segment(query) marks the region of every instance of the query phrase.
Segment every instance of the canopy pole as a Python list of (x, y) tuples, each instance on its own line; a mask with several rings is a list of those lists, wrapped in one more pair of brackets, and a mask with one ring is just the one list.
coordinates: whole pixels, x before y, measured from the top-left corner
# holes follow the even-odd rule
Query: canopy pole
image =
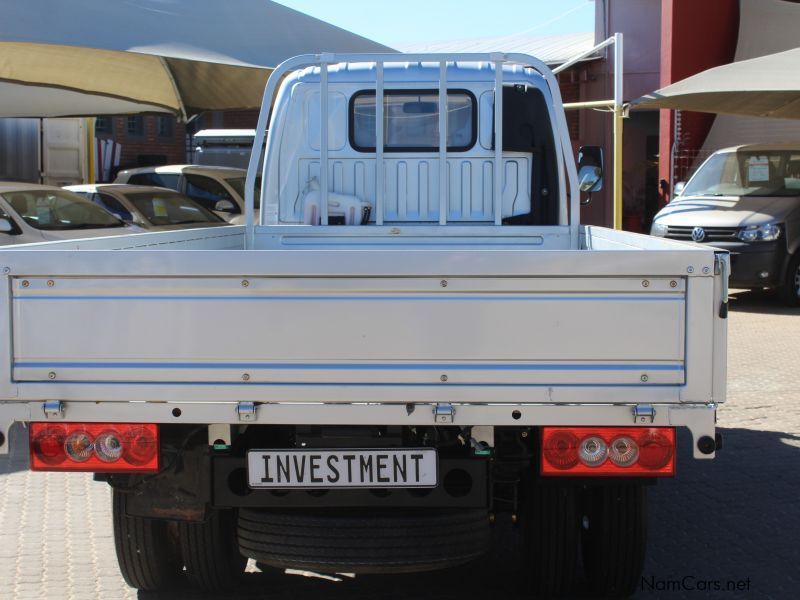
[(614, 33), (614, 111), (613, 134), (613, 166), (614, 170), (613, 185), (613, 224), (615, 230), (622, 230), (623, 200), (623, 188), (622, 184), (623, 170), (623, 119), (624, 115), (623, 86), (623, 37), (621, 33)]
[(180, 91), (169, 66), (164, 57), (158, 57), (165, 71), (172, 86), (179, 109), (181, 118), (183, 123), (188, 123), (187, 115)]

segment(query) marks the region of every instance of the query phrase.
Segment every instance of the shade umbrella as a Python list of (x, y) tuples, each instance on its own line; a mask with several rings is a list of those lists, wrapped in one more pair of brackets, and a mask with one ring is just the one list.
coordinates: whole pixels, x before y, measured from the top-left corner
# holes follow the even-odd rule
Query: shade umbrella
[(57, 117), (150, 112), (171, 113), (185, 119), (205, 110), (226, 110), (259, 108), (265, 84), (271, 69), (172, 58), (138, 53), (59, 45), (6, 42), (0, 42), (0, 115), (7, 117)]
[(4, 2), (0, 30), (0, 116), (31, 117), (84, 116), (146, 112), (164, 112), (186, 118), (203, 111), (259, 108), (265, 84), (273, 66), (296, 54), (324, 52), (388, 52), (392, 49), (276, 3), (265, 0), (239, 0), (233, 3), (216, 0), (131, 0), (127, 2), (109, 2), (105, 0), (12, 0)]
[(790, 50), (712, 68), (644, 96), (632, 102), (634, 108), (662, 108), (733, 115), (800, 119), (800, 47)]

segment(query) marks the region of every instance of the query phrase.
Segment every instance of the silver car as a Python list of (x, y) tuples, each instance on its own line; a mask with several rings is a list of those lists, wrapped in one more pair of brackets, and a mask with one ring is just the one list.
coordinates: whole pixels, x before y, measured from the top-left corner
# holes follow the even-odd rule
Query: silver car
[(179, 229), (226, 225), (226, 221), (186, 196), (172, 190), (157, 187), (119, 184), (91, 184), (68, 186), (64, 189), (72, 191), (101, 206), (126, 222), (135, 224), (150, 231)]
[(0, 245), (32, 243), (61, 240), (109, 236), (144, 232), (142, 228), (124, 222), (103, 208), (69, 191), (55, 187), (26, 183), (0, 182)]

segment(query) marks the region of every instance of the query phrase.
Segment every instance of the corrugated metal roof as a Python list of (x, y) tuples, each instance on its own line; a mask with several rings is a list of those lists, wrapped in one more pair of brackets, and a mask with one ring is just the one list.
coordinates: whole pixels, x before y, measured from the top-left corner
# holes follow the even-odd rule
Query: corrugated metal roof
[[(476, 38), (448, 41), (431, 42), (399, 45), (398, 50), (405, 52), (516, 52), (529, 54), (544, 61), (547, 65), (557, 65), (565, 62), (573, 57), (589, 50), (595, 45), (593, 32), (580, 33), (541, 35), (522, 33), (505, 36)], [(602, 58), (599, 53), (585, 60), (589, 60)]]

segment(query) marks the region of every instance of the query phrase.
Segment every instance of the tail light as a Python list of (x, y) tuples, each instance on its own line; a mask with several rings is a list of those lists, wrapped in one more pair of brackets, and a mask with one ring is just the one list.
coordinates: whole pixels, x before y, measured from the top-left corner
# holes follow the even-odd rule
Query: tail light
[(544, 476), (672, 476), (675, 471), (675, 429), (668, 427), (542, 427), (542, 446), (541, 471)]
[(157, 472), (159, 468), (159, 434), (157, 424), (112, 424), (62, 423), (56, 424), (36, 422), (31, 424), (30, 441), (31, 469), (37, 471), (142, 472)]

